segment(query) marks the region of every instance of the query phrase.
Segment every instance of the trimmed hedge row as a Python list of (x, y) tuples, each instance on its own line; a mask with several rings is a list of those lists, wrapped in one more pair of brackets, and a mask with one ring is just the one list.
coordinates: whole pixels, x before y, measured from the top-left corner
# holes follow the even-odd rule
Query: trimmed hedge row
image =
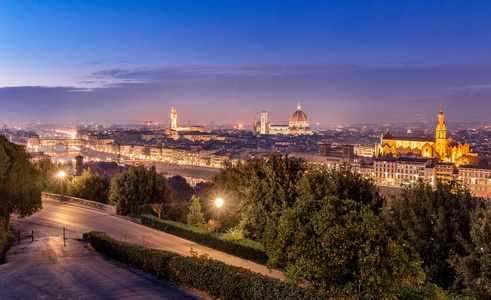
[(263, 249), (258, 247), (252, 247), (241, 243), (241, 241), (235, 241), (237, 242), (221, 239), (215, 234), (206, 230), (177, 222), (166, 220), (162, 220), (150, 215), (142, 215), (141, 220), (142, 224), (165, 232), (174, 235), (197, 242), (217, 250), (249, 260), (255, 261), (264, 264), (268, 261), (268, 257)]
[(86, 238), (88, 238), (92, 247), (108, 256), (113, 258), (130, 266), (139, 269), (163, 279), (169, 280), (171, 279), (169, 271), (172, 258), (180, 254), (148, 248), (135, 244), (116, 240), (110, 237), (104, 232), (99, 232), (93, 231), (86, 235)]
[(273, 278), (238, 267), (231, 266), (219, 261), (194, 257), (186, 257), (166, 251), (146, 248), (142, 246), (116, 240), (110, 237), (106, 233), (93, 231), (87, 235), (93, 248), (117, 260), (166, 280), (170, 280), (206, 292), (212, 296), (229, 299), (329, 299), (328, 295), (319, 293), (292, 285), (277, 279)]

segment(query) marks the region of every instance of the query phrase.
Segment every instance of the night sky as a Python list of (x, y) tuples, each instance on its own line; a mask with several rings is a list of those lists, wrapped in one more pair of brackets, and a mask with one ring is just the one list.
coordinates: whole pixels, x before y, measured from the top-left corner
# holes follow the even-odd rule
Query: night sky
[(177, 106), (180, 124), (214, 122), (218, 124), (237, 122), (250, 123), (264, 110), (268, 110), (270, 123), (285, 125), (299, 102), (312, 123), (333, 124), (436, 121), (441, 103), (444, 107), (447, 122), (490, 121), (491, 110), (491, 1), (367, 1), (266, 1), (205, 1), (143, 1), (40, 1), (0, 0), (0, 122), (121, 122), (135, 120), (147, 120), (169, 123), (171, 106)]

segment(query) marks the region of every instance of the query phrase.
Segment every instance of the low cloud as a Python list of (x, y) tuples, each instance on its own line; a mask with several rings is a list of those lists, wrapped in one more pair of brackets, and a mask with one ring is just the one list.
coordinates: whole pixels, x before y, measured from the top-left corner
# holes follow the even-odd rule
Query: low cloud
[[(343, 65), (322, 64), (288, 65), (255, 65), (231, 67), (206, 66), (119, 68), (104, 69), (88, 75), (81, 83), (84, 87), (28, 87), (0, 88), (0, 105), (14, 116), (29, 118), (36, 116), (36, 120), (69, 115), (70, 119), (115, 122), (127, 119), (153, 119), (159, 122), (167, 122), (171, 105), (177, 105), (180, 119), (186, 124), (189, 119), (194, 123), (214, 121), (219, 123), (252, 121), (264, 108), (268, 111), (272, 122), (285, 124), (299, 101), (312, 122), (332, 124), (421, 121), (421, 116), (432, 122), (442, 103), (450, 121), (488, 121), (488, 116), (491, 111), (491, 66), (469, 64), (424, 66), (418, 62), (401, 63), (383, 66), (373, 66), (361, 64)], [(41, 105), (49, 109), (42, 110), (36, 109)]]

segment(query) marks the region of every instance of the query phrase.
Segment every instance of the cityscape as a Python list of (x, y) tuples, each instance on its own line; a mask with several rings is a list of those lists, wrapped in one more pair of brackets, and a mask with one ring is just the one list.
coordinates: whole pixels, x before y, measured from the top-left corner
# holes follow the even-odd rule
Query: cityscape
[(0, 34), (0, 184), (0, 299), (89, 299), (490, 299), (491, 291), (491, 83), (489, 16), (491, 5), (485, 2), (402, 1), (397, 3), (353, 1), (105, 1), (76, 3), (45, 1), (37, 3), (0, 3), (0, 17), (6, 25)]

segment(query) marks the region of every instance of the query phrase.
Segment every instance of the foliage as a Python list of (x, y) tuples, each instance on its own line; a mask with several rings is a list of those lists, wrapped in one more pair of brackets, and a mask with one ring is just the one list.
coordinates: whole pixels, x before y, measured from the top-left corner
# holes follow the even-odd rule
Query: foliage
[[(0, 216), (0, 245), (2, 245), (5, 241), (6, 238), (9, 231), (9, 218), (7, 218)], [(1, 250), (4, 247), (0, 247), (0, 252)]]
[(151, 207), (153, 211), (157, 214), (159, 219), (161, 218), (161, 215), (164, 210), (164, 207), (162, 203), (154, 203), (149, 205), (151, 206)]
[(16, 236), (14, 232), (12, 231), (8, 231), (3, 238), (0, 234), (0, 264), (2, 264), (4, 262), (6, 254), (7, 251), (12, 244)]
[(179, 255), (171, 252), (152, 249), (142, 246), (126, 242), (113, 239), (104, 232), (93, 231), (88, 234), (91, 246), (96, 250), (101, 252), (111, 257), (132, 267), (139, 269), (163, 279), (169, 280), (171, 278), (170, 263), (173, 258)]
[(41, 160), (34, 163), (35, 168), (39, 171), (39, 181), (40, 187), (42, 191), (46, 191), (57, 192), (52, 190), (56, 186), (58, 193), (59, 186), (59, 182), (57, 179), (56, 173), (58, 166), (52, 162), (51, 158), (45, 158)]
[(179, 175), (177, 175), (168, 179), (168, 185), (171, 187), (172, 191), (172, 197), (174, 202), (177, 203), (185, 203), (189, 201), (194, 192), (193, 188), (188, 184), (185, 178)]
[(106, 204), (108, 202), (110, 183), (110, 179), (107, 177), (101, 177), (98, 172), (93, 173), (89, 168), (82, 173), (81, 176), (74, 177), (72, 181), (67, 184), (67, 190), (66, 194), (75, 197), (94, 201)]
[(166, 251), (145, 248), (141, 246), (115, 240), (109, 237), (104, 232), (89, 232), (90, 244), (97, 250), (117, 260), (166, 280), (171, 280), (202, 291), (207, 293), (214, 297), (226, 299), (328, 299), (327, 295), (318, 293), (302, 288), (297, 287), (273, 278), (262, 275), (239, 267), (231, 266), (217, 260), (194, 257), (186, 257)]
[(466, 245), (471, 237), (471, 213), (483, 205), (482, 201), (473, 197), (469, 191), (455, 182), (445, 183), (439, 181), (434, 189), (432, 185), (419, 180), (413, 187), (403, 188), (402, 192), (393, 199), (385, 214), (386, 218), (402, 231), (404, 239), (410, 242), (412, 246), (420, 255), (423, 262), (422, 264), (429, 280), (446, 289), (452, 288), (458, 291), (459, 287), (455, 286), (456, 272), (450, 262), (451, 256), (463, 257), (467, 255)]
[(41, 190), (38, 181), (39, 172), (30, 161), (30, 157), (22, 146), (16, 145), (8, 141), (5, 137), (0, 135), (0, 218), (9, 219), (10, 215), (14, 213), (18, 214), (22, 218), (31, 215), (42, 209)]
[(372, 178), (364, 178), (360, 173), (353, 171), (351, 166), (347, 165), (342, 165), (337, 168), (328, 168), (324, 165), (317, 168), (313, 168), (302, 177), (297, 186), (298, 192), (302, 199), (321, 199), (327, 195), (336, 196), (341, 199), (350, 199), (367, 205), (374, 213), (378, 213), (383, 206), (385, 199), (380, 193)]
[(463, 257), (455, 256), (451, 264), (456, 268), (457, 274), (457, 285), (462, 287), (462, 293), (473, 297), (477, 299), (489, 299), (491, 292), (491, 204), (487, 203), (487, 207), (477, 209), (472, 216), (471, 223), (471, 233), (470, 231), (471, 241), (465, 246), (469, 254)]
[(244, 233), (242, 229), (237, 227), (235, 228), (229, 228), (223, 236), (224, 239), (232, 241), (236, 241), (244, 239)]
[(186, 285), (191, 286), (207, 293), (214, 297), (220, 297), (220, 299), (306, 299), (331, 299), (325, 294), (319, 293), (292, 285), (274, 278), (268, 277), (239, 267), (231, 266), (217, 260), (192, 257), (185, 257), (179, 256), (172, 259), (172, 266), (176, 275), (177, 281)]
[(168, 220), (162, 220), (150, 215), (142, 215), (141, 218), (142, 224), (165, 232), (174, 235), (187, 239), (236, 256), (262, 263), (267, 262), (267, 257), (261, 244), (259, 243), (248, 240), (232, 241), (221, 239), (220, 236), (203, 228)]
[[(424, 285), (419, 285), (409, 284), (402, 287), (401, 291), (401, 295), (396, 299), (401, 300), (413, 300), (442, 299), (448, 300), (451, 298), (457, 300), (462, 300), (466, 298), (462, 297), (455, 297), (449, 296), (449, 294), (443, 291), (443, 289), (431, 283), (428, 283)], [(471, 300), (470, 298), (465, 300)]]
[(206, 230), (211, 232), (215, 232), (218, 225), (219, 227), (220, 225), (217, 221), (210, 219), (205, 225)]
[(234, 164), (228, 163), (213, 178), (210, 186), (211, 194), (222, 196), (228, 205), (227, 206), (235, 209), (228, 212), (227, 217), (222, 219), (226, 229), (235, 226), (243, 218), (248, 219), (244, 229), (255, 239), (260, 239), (269, 224), (276, 224), (283, 210), (293, 206), (297, 193), (296, 184), (308, 166), (305, 161), (276, 153), (272, 153), (266, 159), (260, 158), (250, 158), (243, 162), (238, 162)]
[(172, 200), (168, 207), (167, 216), (171, 219), (177, 221), (186, 222), (187, 218), (188, 210), (188, 205), (192, 196), (194, 192), (193, 188), (189, 185), (184, 177), (177, 175), (172, 177), (167, 180), (168, 184), (171, 189), (172, 193)]
[(166, 180), (162, 174), (158, 174), (142, 165), (136, 167), (130, 166), (128, 170), (122, 173), (117, 175), (112, 179), (109, 198), (110, 203), (116, 206), (118, 214), (124, 215), (128, 215), (135, 211), (138, 206), (143, 204), (162, 203), (167, 206), (171, 200), (171, 192)]
[(325, 166), (311, 166), (299, 159), (272, 153), (265, 159), (261, 158), (251, 159), (234, 164), (227, 163), (212, 180), (208, 194), (221, 196), (236, 209), (231, 211), (222, 219), (225, 228), (233, 228), (239, 223), (243, 223), (244, 232), (249, 236), (257, 240), (261, 239), (269, 226), (277, 223), (284, 210), (293, 207), (299, 199), (299, 195), (303, 198), (320, 199), (328, 195), (336, 196), (342, 199), (349, 199), (366, 204), (373, 212), (378, 213), (385, 200), (372, 180), (352, 171), (351, 166), (345, 165), (332, 169)]
[(187, 215), (187, 222), (189, 225), (200, 226), (204, 224), (204, 219), (203, 215), (204, 215), (201, 210), (202, 208), (200, 202), (200, 198), (196, 196), (193, 195), (191, 199), (191, 204), (189, 207), (189, 212)]
[(306, 283), (317, 289), (341, 293), (355, 298), (372, 299), (392, 298), (400, 295), (401, 288), (409, 283), (418, 284), (424, 280), (424, 274), (419, 264), (419, 258), (416, 252), (404, 245), (393, 229), (364, 205), (352, 200), (343, 200), (332, 196), (316, 200), (302, 200), (294, 207), (285, 211), (278, 224), (267, 232), (264, 242), (269, 259), (267, 264), (269, 268), (277, 267), (284, 270), (285, 278), (294, 283)]

